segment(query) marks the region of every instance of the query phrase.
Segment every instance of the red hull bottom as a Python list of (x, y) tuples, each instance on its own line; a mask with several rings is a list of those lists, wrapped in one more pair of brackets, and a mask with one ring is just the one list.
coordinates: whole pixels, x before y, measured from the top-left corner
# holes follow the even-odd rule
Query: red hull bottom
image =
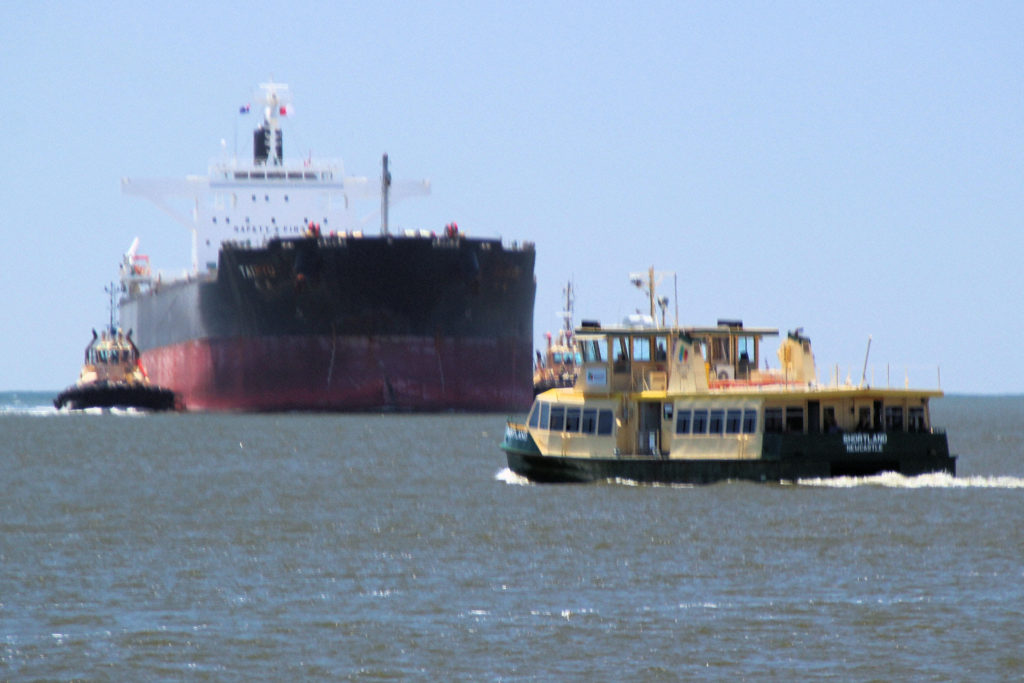
[(532, 400), (532, 348), (529, 341), (463, 338), (391, 337), (367, 338), (316, 336), (282, 336), (272, 337), (198, 340), (144, 351), (141, 358), (152, 382), (175, 390), (187, 410), (210, 411), (368, 411), (375, 410), (430, 411), (458, 410), (473, 411), (527, 410)]

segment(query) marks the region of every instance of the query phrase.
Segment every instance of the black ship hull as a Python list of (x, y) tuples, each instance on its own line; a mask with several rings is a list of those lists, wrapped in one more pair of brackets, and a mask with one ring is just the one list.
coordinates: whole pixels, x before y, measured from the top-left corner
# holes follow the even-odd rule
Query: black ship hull
[(224, 245), (215, 275), (168, 283), (154, 282), (148, 290), (131, 292), (120, 302), (121, 327), (132, 330), (151, 379), (179, 393), (187, 410), (518, 410), (532, 401), (532, 323), (535, 288), (533, 245), (505, 249), (500, 241), (450, 237), (333, 237), (272, 240), (262, 248)]

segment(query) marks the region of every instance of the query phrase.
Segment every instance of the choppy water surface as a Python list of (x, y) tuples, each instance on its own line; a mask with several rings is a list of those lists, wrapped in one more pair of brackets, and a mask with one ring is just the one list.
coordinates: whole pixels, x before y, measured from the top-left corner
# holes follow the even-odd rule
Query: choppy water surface
[(164, 415), (58, 415), (46, 406), (49, 395), (0, 394), (0, 678), (444, 680), (676, 680), (680, 679), (1011, 680), (1024, 677), (1024, 530), (1024, 398), (950, 397), (933, 409), (960, 458), (958, 477), (883, 477), (769, 485), (726, 483), (700, 487), (629, 485), (533, 486), (509, 473), (499, 448), (504, 416)]

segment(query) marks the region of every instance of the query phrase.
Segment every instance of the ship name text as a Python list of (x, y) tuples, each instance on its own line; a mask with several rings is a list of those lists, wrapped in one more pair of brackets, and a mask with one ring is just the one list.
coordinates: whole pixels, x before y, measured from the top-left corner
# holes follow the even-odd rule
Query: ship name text
[(887, 443), (887, 435), (883, 433), (877, 434), (852, 433), (843, 435), (843, 442), (847, 453), (882, 453)]

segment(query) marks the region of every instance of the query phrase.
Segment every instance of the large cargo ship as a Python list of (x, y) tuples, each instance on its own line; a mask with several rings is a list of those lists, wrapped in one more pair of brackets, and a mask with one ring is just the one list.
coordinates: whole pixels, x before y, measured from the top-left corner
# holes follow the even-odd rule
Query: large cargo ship
[[(467, 236), (452, 222), (440, 230), (391, 231), (387, 218), (389, 201), (429, 191), (427, 182), (392, 183), (385, 154), (381, 182), (345, 176), (341, 164), (307, 159), (285, 162), (280, 118), (290, 107), (287, 85), (261, 84), (262, 123), (254, 130), (252, 162), (229, 159), (211, 164), (209, 176), (170, 180), (122, 180), (123, 192), (148, 198), (192, 230), (193, 268), (182, 277), (168, 278), (150, 271), (148, 258), (137, 253), (137, 240), (125, 256), (121, 270), (120, 325), (131, 330), (152, 381), (175, 390), (187, 410), (254, 411), (307, 410), (313, 411), (444, 410), (502, 411), (526, 409), (532, 400), (532, 327), (535, 290), (533, 245)], [(380, 234), (365, 234), (353, 211), (357, 200), (380, 197)], [(190, 211), (178, 212), (172, 202), (185, 198)]]

